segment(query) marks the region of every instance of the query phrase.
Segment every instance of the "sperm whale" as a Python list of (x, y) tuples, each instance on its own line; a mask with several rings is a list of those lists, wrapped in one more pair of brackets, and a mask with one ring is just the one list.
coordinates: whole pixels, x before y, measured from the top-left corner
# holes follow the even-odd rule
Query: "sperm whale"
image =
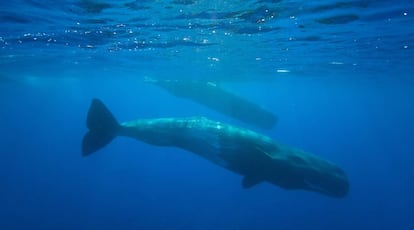
[(87, 125), (88, 131), (85, 135), (82, 142), (82, 155), (87, 156), (97, 151), (105, 146), (118, 136), (126, 136), (156, 146), (171, 146), (178, 147), (198, 155), (220, 166), (243, 176), (242, 183), (243, 188), (250, 188), (264, 181), (289, 190), (298, 189), (317, 192), (329, 196), (339, 198), (347, 196), (349, 188), (349, 181), (344, 171), (333, 163), (299, 149), (282, 144), (266, 136), (251, 130), (212, 120), (201, 116), (146, 119), (141, 119), (119, 123), (100, 99), (93, 99), (87, 115)]

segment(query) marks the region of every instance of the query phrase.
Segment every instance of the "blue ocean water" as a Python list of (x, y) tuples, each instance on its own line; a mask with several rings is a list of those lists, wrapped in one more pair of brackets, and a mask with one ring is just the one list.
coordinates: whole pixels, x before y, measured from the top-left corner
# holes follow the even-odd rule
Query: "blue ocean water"
[[(36, 0), (9, 0), (0, 2), (0, 215), (0, 229), (414, 229), (412, 218), (414, 203), (413, 163), (414, 97), (414, 1), (408, 0), (395, 2), (380, 0), (351, 1), (257, 0), (248, 1), (200, 0), (139, 1), (127, 0), (78, 0), (58, 1)], [(246, 190), (241, 185), (242, 177), (178, 148), (153, 146), (131, 139), (120, 137), (101, 150), (87, 157), (81, 155), (81, 142), (86, 130), (86, 115), (92, 98), (101, 98), (120, 122), (142, 118), (202, 116), (255, 130), (283, 143), (300, 148), (340, 165), (347, 174), (350, 182), (350, 193), (342, 200), (302, 190), (289, 191), (264, 182)], [(276, 114), (279, 122), (273, 129), (265, 130), (242, 122), (193, 101), (175, 96), (144, 80), (148, 78), (209, 81)]]

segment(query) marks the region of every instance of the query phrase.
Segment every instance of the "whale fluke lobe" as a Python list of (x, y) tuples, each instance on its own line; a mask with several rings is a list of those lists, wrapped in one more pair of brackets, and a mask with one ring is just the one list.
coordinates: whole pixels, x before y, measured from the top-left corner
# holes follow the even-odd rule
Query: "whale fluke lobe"
[(91, 154), (96, 151), (100, 149), (111, 142), (116, 136), (119, 128), (120, 127), (117, 121), (110, 111), (106, 107), (99, 99), (93, 99), (87, 115), (87, 127), (89, 130), (85, 135), (82, 142), (82, 155), (86, 156)]

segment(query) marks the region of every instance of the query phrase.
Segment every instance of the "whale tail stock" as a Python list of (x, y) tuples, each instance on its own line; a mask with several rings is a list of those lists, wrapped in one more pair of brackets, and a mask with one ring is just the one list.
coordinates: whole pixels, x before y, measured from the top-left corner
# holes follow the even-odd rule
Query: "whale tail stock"
[(83, 137), (82, 146), (82, 155), (85, 156), (89, 155), (102, 148), (111, 142), (117, 135), (120, 125), (112, 114), (103, 103), (103, 102), (98, 99), (93, 99), (88, 112), (86, 123), (89, 130)]

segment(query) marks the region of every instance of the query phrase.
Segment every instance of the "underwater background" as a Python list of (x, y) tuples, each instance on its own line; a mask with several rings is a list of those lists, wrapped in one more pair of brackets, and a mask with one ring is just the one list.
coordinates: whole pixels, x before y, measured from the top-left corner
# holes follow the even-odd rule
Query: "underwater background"
[[(173, 0), (166, 1), (100, 0), (10, 0), (0, 2), (0, 229), (337, 229), (413, 229), (414, 197), (414, 121), (414, 2), (410, 0), (397, 1), (375, 0), (350, 1), (332, 0), (313, 1), (295, 0)], [(264, 182), (246, 190), (241, 185), (242, 177), (215, 165), (196, 155), (177, 148), (152, 146), (132, 139), (121, 137), (91, 156), (82, 157), (80, 143), (86, 131), (86, 115), (92, 98), (100, 98), (121, 122), (141, 118), (204, 116), (257, 131), (283, 143), (300, 148), (337, 164), (347, 173), (350, 183), (350, 192), (345, 198), (337, 199), (302, 190), (289, 191)], [(262, 129), (235, 119), (196, 102), (172, 95), (163, 89), (147, 82), (147, 78), (156, 79), (211, 82), (274, 113), (279, 120), (272, 129)]]

